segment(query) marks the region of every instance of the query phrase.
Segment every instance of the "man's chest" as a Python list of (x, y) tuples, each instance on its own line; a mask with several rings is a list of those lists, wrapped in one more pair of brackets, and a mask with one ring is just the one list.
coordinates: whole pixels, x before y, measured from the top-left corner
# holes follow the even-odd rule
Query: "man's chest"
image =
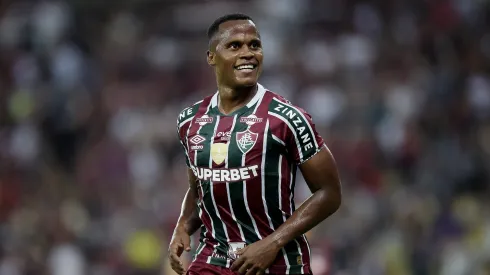
[(254, 115), (242, 116), (209, 116), (205, 115), (194, 119), (189, 129), (186, 139), (189, 157), (191, 164), (196, 167), (223, 168), (228, 168), (245, 167), (248, 165), (258, 165), (262, 160), (262, 156), (266, 153), (271, 133), (274, 129), (270, 129), (270, 126), (266, 117), (258, 117)]

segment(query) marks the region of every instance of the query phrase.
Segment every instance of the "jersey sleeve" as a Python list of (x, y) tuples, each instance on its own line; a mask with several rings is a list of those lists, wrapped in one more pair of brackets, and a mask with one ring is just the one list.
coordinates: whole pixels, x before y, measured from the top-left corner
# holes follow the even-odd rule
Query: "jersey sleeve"
[(318, 133), (310, 115), (306, 111), (287, 102), (284, 102), (277, 100), (272, 101), (269, 113), (279, 119), (284, 124), (283, 127), (284, 131), (282, 137), (289, 155), (293, 158), (295, 162), (299, 165), (304, 163), (320, 151), (324, 144), (324, 140)]
[(192, 120), (197, 112), (199, 107), (199, 105), (200, 101), (192, 106), (185, 109), (179, 114), (177, 121), (177, 128), (178, 138), (184, 150), (185, 156), (185, 160), (188, 167), (190, 168), (189, 151), (187, 140), (187, 134), (192, 121)]
[(189, 159), (188, 150), (186, 142), (186, 132), (182, 126), (181, 128), (179, 121), (177, 121), (177, 132), (179, 141), (182, 146), (184, 150), (185, 158), (186, 165), (190, 168), (190, 163)]

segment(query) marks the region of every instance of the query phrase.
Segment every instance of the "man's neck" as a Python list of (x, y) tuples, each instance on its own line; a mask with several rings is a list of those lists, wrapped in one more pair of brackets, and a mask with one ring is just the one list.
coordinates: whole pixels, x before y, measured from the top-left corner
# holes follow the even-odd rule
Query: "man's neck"
[(237, 89), (226, 87), (218, 87), (219, 97), (219, 102), (218, 106), (220, 111), (224, 114), (229, 114), (239, 109), (247, 104), (255, 95), (258, 89), (258, 85), (257, 84), (253, 86)]

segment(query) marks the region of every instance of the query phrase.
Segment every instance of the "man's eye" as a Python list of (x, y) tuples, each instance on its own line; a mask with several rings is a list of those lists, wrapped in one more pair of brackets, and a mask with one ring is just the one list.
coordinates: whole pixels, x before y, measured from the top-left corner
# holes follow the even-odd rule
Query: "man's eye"
[(261, 47), (260, 43), (256, 42), (252, 42), (251, 47), (251, 48), (256, 49)]
[(231, 43), (229, 46), (229, 48), (234, 49), (238, 49), (239, 47), (239, 43), (235, 42)]

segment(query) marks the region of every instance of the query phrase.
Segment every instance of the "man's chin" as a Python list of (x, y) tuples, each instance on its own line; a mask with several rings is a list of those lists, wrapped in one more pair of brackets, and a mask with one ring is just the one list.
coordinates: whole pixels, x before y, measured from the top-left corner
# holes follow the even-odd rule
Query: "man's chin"
[(235, 87), (239, 88), (243, 88), (252, 87), (256, 85), (257, 85), (258, 81), (256, 78), (251, 78), (249, 79), (237, 79), (235, 82)]

